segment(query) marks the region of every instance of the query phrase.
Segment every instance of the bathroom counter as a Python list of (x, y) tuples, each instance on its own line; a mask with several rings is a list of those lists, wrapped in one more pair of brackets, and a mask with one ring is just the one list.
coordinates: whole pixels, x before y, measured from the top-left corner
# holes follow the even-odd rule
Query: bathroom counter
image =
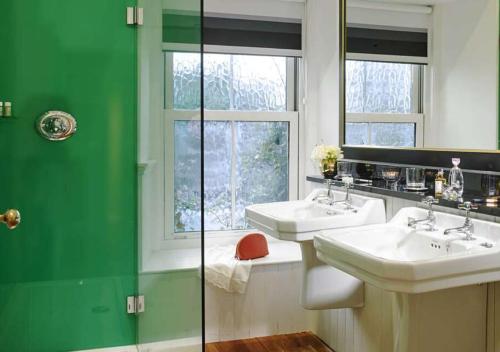
[[(435, 196), (433, 191), (418, 192), (405, 190), (403, 185), (399, 185), (395, 188), (386, 186), (385, 181), (381, 180), (375, 180), (370, 183), (361, 183), (355, 182), (352, 189), (360, 191), (392, 197), (404, 199), (417, 202), (421, 201), (423, 197), (430, 195)], [(493, 216), (500, 217), (500, 206), (498, 205), (489, 206), (483, 205), (479, 205), (479, 208), (472, 212)], [(439, 205), (444, 207), (457, 209), (459, 202), (441, 199), (439, 199)], [(315, 183), (326, 184), (327, 180), (322, 176), (307, 176), (305, 180)], [(464, 193), (463, 201), (471, 201), (475, 198), (479, 198), (478, 194), (470, 194)], [(333, 186), (342, 187), (342, 182), (333, 180)]]

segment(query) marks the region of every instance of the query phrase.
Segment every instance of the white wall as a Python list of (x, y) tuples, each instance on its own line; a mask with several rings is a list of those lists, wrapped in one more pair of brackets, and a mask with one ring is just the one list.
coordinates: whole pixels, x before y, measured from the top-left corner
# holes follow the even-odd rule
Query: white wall
[(497, 149), (498, 114), (497, 109), (498, 92), (497, 88), (498, 74), (498, 0), (461, 0), (434, 6), (433, 16), (432, 51), (431, 64), (433, 109), (426, 129), (428, 138), (426, 142), (426, 146), (483, 149)]
[[(305, 180), (305, 175), (318, 174), (317, 170), (310, 160), (310, 155), (314, 146), (319, 143), (339, 145), (339, 39), (338, 29), (339, 25), (338, 6), (338, 1), (324, 0), (307, 0), (306, 5), (305, 34), (305, 57), (304, 61), (305, 73), (305, 115), (301, 122), (300, 130), (302, 135), (301, 159), (302, 163), (301, 172), (298, 179)], [(308, 192), (303, 186), (302, 197)]]

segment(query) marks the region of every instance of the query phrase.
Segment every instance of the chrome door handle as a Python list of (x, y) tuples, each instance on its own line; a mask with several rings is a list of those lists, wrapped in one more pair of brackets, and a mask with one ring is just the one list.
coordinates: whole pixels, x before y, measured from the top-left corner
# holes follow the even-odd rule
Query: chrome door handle
[(12, 230), (13, 229), (17, 227), (21, 221), (21, 216), (19, 211), (15, 209), (8, 209), (4, 214), (0, 214), (0, 223), (5, 223), (8, 229)]

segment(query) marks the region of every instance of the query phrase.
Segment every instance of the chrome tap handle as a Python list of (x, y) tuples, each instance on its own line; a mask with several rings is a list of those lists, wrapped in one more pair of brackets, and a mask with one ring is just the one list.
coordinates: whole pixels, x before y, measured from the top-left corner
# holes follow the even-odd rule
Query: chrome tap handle
[(429, 207), (431, 209), (434, 204), (439, 204), (439, 200), (436, 199), (432, 196), (427, 196), (422, 199), (422, 203), (423, 203)]
[(21, 221), (21, 216), (19, 211), (14, 209), (8, 209), (4, 214), (0, 214), (0, 223), (5, 223), (8, 229), (12, 230), (13, 229), (17, 227), (17, 226)]
[(458, 209), (465, 210), (466, 214), (466, 219), (469, 219), (471, 210), (477, 210), (479, 207), (471, 202), (469, 201), (463, 203), (458, 205)]
[(433, 218), (434, 216), (433, 209), (433, 205), (439, 203), (439, 201), (432, 196), (427, 196), (422, 199), (422, 203), (426, 205), (428, 210), (428, 216), (429, 218)]

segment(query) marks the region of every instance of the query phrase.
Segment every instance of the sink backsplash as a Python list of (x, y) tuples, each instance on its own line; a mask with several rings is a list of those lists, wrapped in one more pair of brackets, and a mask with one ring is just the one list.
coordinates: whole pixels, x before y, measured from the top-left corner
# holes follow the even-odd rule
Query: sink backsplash
[[(434, 182), (436, 174), (441, 167), (422, 167), (425, 171), (425, 182), (428, 190), (424, 192), (412, 192), (405, 189), (406, 182), (405, 178), (407, 165), (400, 166), (392, 164), (362, 162), (354, 160), (346, 160), (352, 163), (351, 171), (354, 178), (357, 181), (354, 187), (356, 190), (414, 201), (419, 201), (425, 196), (430, 195), (435, 196)], [(462, 201), (473, 201), (479, 206), (478, 213), (486, 214), (500, 217), (500, 200), (498, 203), (490, 202), (486, 203), (486, 198), (491, 197), (500, 196), (500, 173), (490, 171), (462, 170), (464, 177), (464, 192)], [(387, 184), (382, 175), (382, 170), (389, 168), (400, 168), (400, 176), (397, 184), (391, 183)], [(457, 208), (459, 202), (450, 200), (440, 199), (440, 205), (449, 208)], [(321, 176), (308, 176), (307, 180), (313, 182), (325, 183), (327, 181)], [(442, 169), (444, 170), (446, 179), (448, 179), (449, 165), (443, 165)], [(359, 183), (358, 180), (366, 180), (371, 183)], [(336, 185), (341, 186), (340, 182)]]
[[(472, 195), (483, 197), (500, 196), (500, 175), (495, 175), (490, 172), (479, 173), (480, 171), (469, 172), (462, 170), (464, 175), (465, 193)], [(352, 162), (352, 171), (354, 178), (371, 180), (375, 183), (385, 184), (385, 181), (382, 176), (382, 171), (389, 166), (387, 165)], [(426, 179), (425, 182), (430, 191), (434, 191), (434, 183), (436, 174), (439, 169), (437, 168), (425, 168)], [(406, 167), (401, 167), (399, 183), (401, 185), (405, 184)], [(449, 168), (443, 168), (444, 170), (445, 178), (448, 180)], [(394, 167), (392, 164), (390, 167)]]

